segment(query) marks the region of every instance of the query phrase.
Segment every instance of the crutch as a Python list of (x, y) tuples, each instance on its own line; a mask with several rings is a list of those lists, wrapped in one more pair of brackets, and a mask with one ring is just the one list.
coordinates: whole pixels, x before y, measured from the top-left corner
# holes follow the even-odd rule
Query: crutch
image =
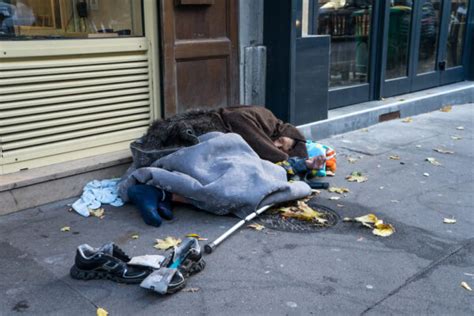
[(227, 231), (224, 233), (214, 241), (205, 245), (204, 249), (207, 254), (208, 254), (212, 253), (215, 248), (223, 241), (246, 223), (247, 223), (273, 206), (273, 204), (272, 204), (265, 206), (248, 215), (248, 216), (241, 220), (231, 228)]

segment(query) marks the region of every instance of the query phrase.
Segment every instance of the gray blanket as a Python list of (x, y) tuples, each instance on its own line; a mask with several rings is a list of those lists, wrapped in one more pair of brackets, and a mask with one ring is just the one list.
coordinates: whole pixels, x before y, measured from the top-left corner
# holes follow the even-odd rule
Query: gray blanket
[(205, 211), (220, 215), (232, 213), (242, 218), (254, 211), (258, 208), (273, 203), (278, 203), (302, 198), (312, 193), (310, 188), (305, 182), (287, 182), (286, 171), (281, 167), (260, 158), (244, 140), (238, 134), (213, 132), (200, 136), (200, 143), (190, 147), (186, 147), (154, 162), (151, 167), (137, 169), (125, 178), (120, 184), (119, 193), (124, 201), (128, 201), (127, 189), (134, 184), (142, 183), (156, 186), (187, 198), (191, 204)]

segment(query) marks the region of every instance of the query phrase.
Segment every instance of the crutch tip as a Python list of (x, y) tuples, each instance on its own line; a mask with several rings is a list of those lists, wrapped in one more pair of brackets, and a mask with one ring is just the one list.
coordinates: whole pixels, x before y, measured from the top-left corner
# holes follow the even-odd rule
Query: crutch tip
[(204, 247), (205, 252), (206, 254), (210, 254), (212, 253), (214, 248), (214, 244), (212, 243), (208, 244), (207, 243)]

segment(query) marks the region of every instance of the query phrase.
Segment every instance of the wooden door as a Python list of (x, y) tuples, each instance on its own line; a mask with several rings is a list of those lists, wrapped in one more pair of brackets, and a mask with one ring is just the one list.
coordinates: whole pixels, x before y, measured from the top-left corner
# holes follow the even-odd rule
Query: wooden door
[(238, 101), (238, 18), (238, 9), (237, 0), (161, 0), (162, 51), (164, 72), (163, 81), (165, 118), (192, 108), (211, 108), (235, 105)]

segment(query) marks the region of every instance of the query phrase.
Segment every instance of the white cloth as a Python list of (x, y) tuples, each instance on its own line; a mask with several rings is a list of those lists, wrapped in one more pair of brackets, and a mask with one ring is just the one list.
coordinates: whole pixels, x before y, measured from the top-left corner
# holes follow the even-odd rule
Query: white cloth
[(72, 204), (72, 208), (78, 213), (83, 216), (88, 217), (90, 214), (90, 209), (94, 210), (100, 208), (102, 204), (109, 204), (118, 207), (124, 204), (122, 200), (118, 195), (118, 188), (117, 184), (121, 180), (117, 178), (118, 179), (98, 180), (94, 180), (86, 184), (85, 188), (84, 186), (82, 197)]

